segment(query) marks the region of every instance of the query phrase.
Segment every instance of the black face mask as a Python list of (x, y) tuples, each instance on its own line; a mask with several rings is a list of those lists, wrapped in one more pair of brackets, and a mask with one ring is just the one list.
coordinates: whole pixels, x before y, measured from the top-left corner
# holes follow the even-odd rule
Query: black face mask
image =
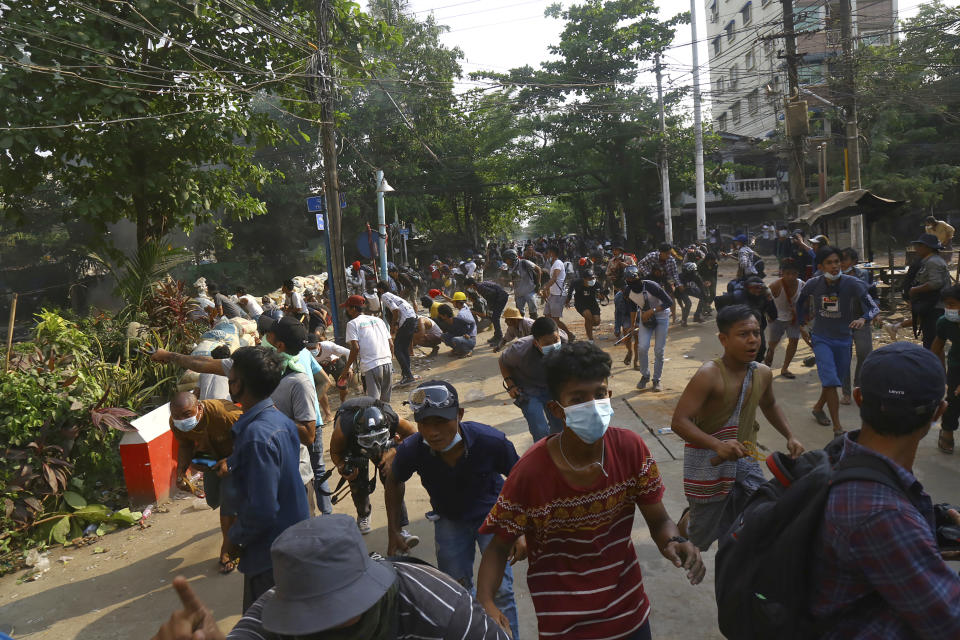
[(398, 582), (394, 584), (382, 598), (363, 614), (356, 623), (347, 627), (336, 629), (330, 629), (312, 634), (292, 636), (278, 636), (284, 640), (388, 640), (396, 635), (397, 621), (397, 603), (399, 588)]

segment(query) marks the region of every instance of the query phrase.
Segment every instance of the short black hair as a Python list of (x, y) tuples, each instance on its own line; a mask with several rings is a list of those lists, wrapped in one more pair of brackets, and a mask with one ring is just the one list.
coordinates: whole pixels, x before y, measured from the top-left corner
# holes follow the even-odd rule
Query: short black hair
[(718, 330), (722, 333), (728, 333), (733, 326), (751, 317), (760, 321), (759, 315), (756, 310), (745, 304), (737, 304), (724, 307), (717, 314), (717, 322)]
[(262, 399), (270, 396), (279, 384), (283, 374), (283, 360), (279, 354), (264, 347), (252, 346), (238, 348), (232, 355), (233, 369), (246, 390), (256, 398)]
[(937, 220), (936, 220), (935, 216), (930, 215), (925, 218), (925, 222), (931, 223), (936, 223)]
[(859, 262), (859, 255), (857, 251), (852, 247), (848, 247), (841, 250), (841, 259), (844, 260), (844, 259), (852, 261), (854, 264)]
[(218, 285), (212, 282), (207, 282), (207, 293), (212, 296), (212, 295), (216, 295), (219, 291)]
[(446, 317), (453, 317), (453, 310), (449, 304), (443, 303), (438, 308), (438, 315)]
[(294, 290), (295, 286), (293, 279), (286, 279), (282, 284), (283, 287), (292, 290), (290, 291)]
[(825, 245), (817, 251), (815, 264), (819, 266), (827, 259), (832, 255), (836, 254), (840, 257), (840, 252), (837, 248), (827, 245)]
[(389, 282), (385, 280), (379, 280), (376, 285), (376, 289), (381, 289), (385, 291), (389, 291), (390, 287)]
[(955, 300), (960, 301), (960, 285), (953, 285), (945, 288), (941, 290), (940, 299), (943, 300), (951, 299)]
[(672, 251), (673, 246), (669, 243), (664, 242), (659, 245), (659, 252), (668, 252)]
[(246, 291), (244, 287), (242, 286), (236, 286), (235, 291), (236, 295), (241, 296), (242, 296), (246, 295)]
[(546, 247), (545, 252), (546, 253), (553, 253), (558, 256), (560, 255), (560, 251), (557, 245), (551, 244)]
[(423, 295), (420, 299), (421, 305), (428, 309), (431, 308), (434, 301), (427, 295)]
[(466, 279), (465, 277), (464, 284), (467, 286), (474, 286), (476, 283), (475, 279), (471, 277), (467, 277)]
[(545, 369), (547, 386), (551, 396), (554, 400), (558, 399), (565, 384), (572, 380), (585, 381), (595, 381), (608, 379), (611, 373), (612, 359), (607, 353), (595, 344), (583, 341), (566, 344), (546, 356), (543, 363)]
[(553, 333), (557, 331), (558, 327), (556, 323), (553, 319), (546, 316), (539, 316), (533, 323), (531, 327), (531, 334), (535, 340), (536, 339)]
[(786, 271), (793, 271), (799, 273), (800, 271), (800, 267), (797, 261), (793, 258), (786, 258), (780, 263), (780, 268), (781, 272)]
[(230, 348), (226, 345), (220, 345), (213, 349), (210, 354), (210, 357), (216, 359), (225, 359), (230, 357)]

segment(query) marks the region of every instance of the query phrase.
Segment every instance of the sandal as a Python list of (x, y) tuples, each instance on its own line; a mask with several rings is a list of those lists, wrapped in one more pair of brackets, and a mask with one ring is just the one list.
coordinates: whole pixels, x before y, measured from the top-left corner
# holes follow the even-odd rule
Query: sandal
[(842, 429), (838, 430), (834, 430), (833, 433), (834, 438), (844, 435), (845, 431)]
[(225, 575), (231, 573), (236, 569), (238, 564), (238, 560), (234, 559), (230, 559), (225, 561), (221, 558), (218, 563), (218, 571), (221, 575)]
[(818, 410), (812, 410), (812, 414), (818, 423), (823, 426), (831, 426), (832, 423), (825, 413), (822, 409)]
[(938, 439), (937, 446), (940, 451), (946, 454), (954, 454), (954, 444), (952, 440), (948, 441), (943, 437), (948, 433), (952, 433), (941, 429)]
[(781, 372), (780, 376), (787, 379), (795, 379), (796, 375), (789, 371), (781, 371)]

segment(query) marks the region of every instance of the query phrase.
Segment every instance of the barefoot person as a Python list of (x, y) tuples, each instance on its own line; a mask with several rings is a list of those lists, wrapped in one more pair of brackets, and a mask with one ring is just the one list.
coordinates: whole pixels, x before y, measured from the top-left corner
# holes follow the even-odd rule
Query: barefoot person
[[(584, 341), (563, 345), (543, 361), (551, 400), (549, 409), (563, 425), (562, 432), (536, 442), (513, 467), (494, 506), (479, 532), (493, 535), (483, 554), (478, 575), (477, 599), (491, 617), (506, 629), (510, 624), (494, 600), (516, 540), (525, 535), (529, 560), (527, 583), (537, 615), (540, 637), (573, 640), (603, 638), (650, 639), (650, 606), (631, 532), (637, 507), (646, 522), (652, 543), (663, 557), (682, 570), (693, 585), (701, 581), (706, 571), (696, 547), (681, 536), (662, 503), (664, 488), (656, 464), (642, 439), (629, 429), (608, 428), (613, 414), (608, 385), (611, 357), (595, 345)], [(644, 565), (653, 563), (648, 553)]]
[(804, 281), (799, 279), (800, 266), (791, 258), (786, 258), (781, 264), (781, 278), (771, 283), (770, 289), (778, 316), (768, 326), (768, 342), (764, 364), (771, 368), (775, 349), (785, 333), (788, 340), (780, 375), (791, 380), (796, 377), (789, 369), (801, 336), (809, 343), (809, 339), (797, 321), (795, 304), (798, 292), (804, 286)]
[(690, 505), (679, 525), (682, 534), (704, 551), (728, 529), (748, 498), (766, 480), (756, 460), (759, 425), (755, 417), (758, 407), (777, 431), (786, 438), (788, 451), (795, 457), (804, 451), (802, 445), (793, 437), (786, 416), (774, 397), (770, 369), (754, 361), (760, 344), (760, 325), (754, 310), (745, 305), (732, 305), (722, 309), (717, 315), (718, 337), (724, 351), (721, 357), (702, 365), (690, 381), (678, 401), (672, 420), (672, 429), (687, 443), (684, 449), (684, 490)]

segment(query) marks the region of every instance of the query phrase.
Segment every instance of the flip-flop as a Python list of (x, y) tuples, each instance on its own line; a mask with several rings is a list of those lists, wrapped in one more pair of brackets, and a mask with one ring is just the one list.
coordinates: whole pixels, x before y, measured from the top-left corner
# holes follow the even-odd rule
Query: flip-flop
[(795, 379), (796, 375), (791, 372), (788, 371), (784, 372), (782, 371), (780, 375), (781, 377), (789, 379)]
[(229, 560), (225, 562), (223, 559), (218, 561), (218, 570), (220, 574), (224, 575), (228, 574), (232, 572), (237, 568), (238, 560), (234, 559)]
[(823, 426), (831, 426), (832, 424), (831, 420), (827, 416), (823, 410), (812, 410), (812, 414), (818, 423)]
[(938, 441), (937, 446), (940, 451), (946, 454), (954, 454), (954, 444), (951, 442), (948, 443), (944, 438), (945, 432), (942, 428), (938, 437)]
[(834, 430), (833, 433), (834, 438), (841, 436), (846, 432), (842, 429), (840, 430)]

